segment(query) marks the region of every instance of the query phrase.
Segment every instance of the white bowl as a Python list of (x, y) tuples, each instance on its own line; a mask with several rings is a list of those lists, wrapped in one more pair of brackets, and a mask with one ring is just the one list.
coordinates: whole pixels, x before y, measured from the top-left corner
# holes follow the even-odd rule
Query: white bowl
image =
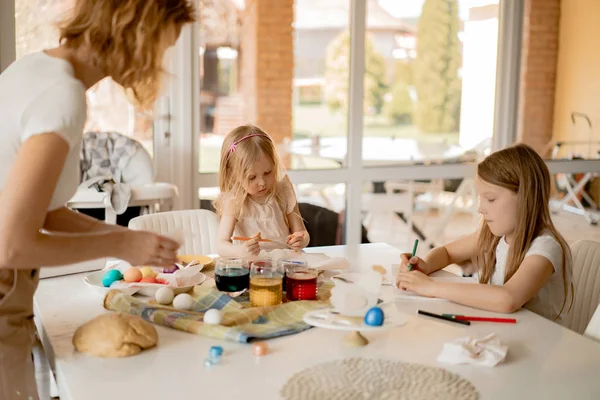
[(378, 300), (382, 282), (382, 276), (377, 272), (372, 271), (365, 273), (342, 273), (331, 278), (335, 285), (331, 292), (330, 301), (336, 311), (345, 316), (363, 317), (369, 309), (375, 306)]
[[(84, 279), (84, 283), (93, 289), (98, 295), (105, 296), (109, 291), (114, 289), (119, 290), (129, 295), (132, 295), (138, 293), (145, 296), (153, 297), (158, 289), (167, 285), (163, 284), (147, 283), (136, 282), (132, 283), (127, 283), (123, 281), (114, 282), (110, 287), (105, 287), (102, 283), (102, 279), (106, 271), (102, 270), (87, 275)], [(196, 278), (192, 284), (179, 287), (171, 287), (176, 295), (182, 293), (188, 292), (190, 290), (196, 285), (201, 284), (207, 277), (202, 273), (198, 273)]]

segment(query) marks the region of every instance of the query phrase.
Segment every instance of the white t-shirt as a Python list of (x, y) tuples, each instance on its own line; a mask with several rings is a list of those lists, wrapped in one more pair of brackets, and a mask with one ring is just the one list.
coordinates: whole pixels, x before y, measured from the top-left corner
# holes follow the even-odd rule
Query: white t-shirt
[(61, 136), (69, 146), (69, 151), (49, 206), (50, 211), (64, 206), (76, 191), (80, 178), (79, 158), (81, 149), (82, 136), (87, 110), (85, 93), (86, 89), (82, 82), (75, 78), (72, 66), (68, 61), (50, 56), (42, 51), (25, 56), (12, 64), (0, 75), (0, 191), (4, 188), (9, 172), (20, 148), (27, 139), (35, 135), (52, 132)]
[[(552, 263), (554, 270), (548, 281), (540, 290), (535, 297), (525, 304), (524, 307), (548, 319), (553, 320), (558, 316), (564, 301), (564, 291), (562, 271), (564, 267), (562, 257), (562, 249), (559, 243), (554, 236), (549, 233), (544, 233), (533, 240), (530, 247), (525, 256), (539, 255), (545, 257)], [(495, 270), (490, 280), (490, 284), (500, 286), (504, 284), (505, 272), (505, 266), (509, 250), (509, 246), (506, 242), (504, 236), (500, 240), (496, 249), (496, 261)], [(568, 295), (567, 302), (560, 317), (555, 321), (561, 324), (569, 309), (570, 299), (570, 295)], [(569, 287), (571, 282), (570, 270), (567, 270), (567, 287)]]

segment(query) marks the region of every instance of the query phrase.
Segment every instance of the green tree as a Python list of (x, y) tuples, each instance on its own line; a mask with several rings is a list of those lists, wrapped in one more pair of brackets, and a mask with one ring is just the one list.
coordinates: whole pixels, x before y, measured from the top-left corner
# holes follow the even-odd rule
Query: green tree
[(394, 75), (391, 92), (391, 100), (385, 104), (383, 109), (384, 113), (389, 120), (398, 124), (408, 124), (412, 123), (414, 107), (412, 98), (410, 96), (409, 88), (413, 82), (412, 63), (404, 61), (396, 61)]
[(457, 0), (425, 0), (419, 22), (417, 36), (417, 56), (414, 67), (417, 98), (415, 114), (415, 123), (422, 132), (453, 132), (458, 130), (459, 124), (458, 111), (460, 107), (461, 83), (458, 74), (458, 70), (461, 63), (461, 56), (458, 37), (459, 24)]
[[(325, 79), (325, 98), (330, 109), (347, 111), (348, 107), (350, 44), (350, 33), (346, 31), (341, 33), (328, 44), (326, 52)], [(382, 55), (375, 49), (371, 35), (367, 33), (365, 40), (365, 69), (364, 92), (364, 109), (374, 109), (376, 113), (380, 113), (383, 106), (387, 85), (385, 81), (385, 61)]]

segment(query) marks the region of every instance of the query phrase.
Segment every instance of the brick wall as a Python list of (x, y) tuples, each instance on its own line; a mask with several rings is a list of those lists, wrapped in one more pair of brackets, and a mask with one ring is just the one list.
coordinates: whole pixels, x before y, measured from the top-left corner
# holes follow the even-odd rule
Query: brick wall
[(518, 135), (518, 140), (531, 146), (544, 156), (549, 156), (549, 145), (552, 140), (556, 79), (558, 56), (559, 25), (561, 0), (525, 0), (520, 93)]
[(242, 68), (241, 83), (246, 105), (246, 121), (256, 124), (266, 131), (275, 139), (276, 143), (281, 143), (286, 138), (292, 138), (292, 84), (294, 71), (293, 36), (294, 0), (251, 0), (246, 2), (246, 6), (242, 20)]

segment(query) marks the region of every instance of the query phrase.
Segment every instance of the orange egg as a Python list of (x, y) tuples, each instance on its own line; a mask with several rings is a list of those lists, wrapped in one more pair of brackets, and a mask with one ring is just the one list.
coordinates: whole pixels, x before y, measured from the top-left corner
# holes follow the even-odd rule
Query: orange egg
[(254, 342), (252, 346), (254, 355), (259, 356), (263, 356), (267, 354), (268, 350), (268, 346), (266, 342)]
[(123, 275), (125, 281), (128, 282), (138, 282), (142, 279), (142, 275), (141, 271), (137, 268), (136, 267), (132, 267), (127, 269)]
[(140, 281), (140, 282), (145, 283), (157, 283), (156, 278), (152, 277), (143, 277)]

